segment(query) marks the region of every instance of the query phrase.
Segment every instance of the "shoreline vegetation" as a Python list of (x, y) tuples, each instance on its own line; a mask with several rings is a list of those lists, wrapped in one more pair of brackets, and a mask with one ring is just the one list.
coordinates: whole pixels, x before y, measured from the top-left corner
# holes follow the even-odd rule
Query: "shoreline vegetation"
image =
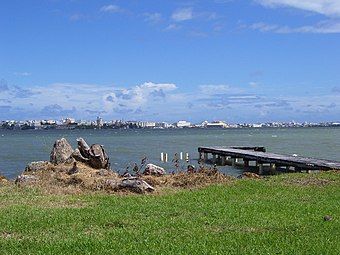
[(65, 139), (56, 140), (52, 150), (50, 162), (31, 162), (15, 181), (9, 181), (0, 177), (0, 246), (1, 254), (206, 254), (338, 254), (340, 243), (339, 237), (340, 221), (340, 171), (330, 171), (310, 174), (304, 173), (283, 174), (270, 176), (261, 176), (251, 173), (244, 173), (241, 179), (225, 175), (212, 168), (202, 167), (198, 169), (190, 168), (185, 172), (166, 174), (157, 166), (145, 163), (133, 170), (134, 176), (127, 172), (121, 175), (110, 170), (109, 160), (103, 147), (96, 145), (88, 146), (83, 139), (78, 139), (78, 147), (74, 151)]

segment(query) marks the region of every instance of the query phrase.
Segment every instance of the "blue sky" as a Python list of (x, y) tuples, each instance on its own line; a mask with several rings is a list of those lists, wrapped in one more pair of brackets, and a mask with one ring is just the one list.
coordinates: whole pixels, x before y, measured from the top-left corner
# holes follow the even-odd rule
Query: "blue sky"
[(156, 120), (174, 121), (181, 119), (197, 122), (205, 120), (225, 120), (229, 122), (294, 121), (340, 121), (340, 0), (214, 0), (209, 1), (151, 0), (97, 1), (81, 0), (5, 0), (0, 2), (0, 27), (1, 31), (0, 50), (0, 119), (29, 119), (74, 117), (78, 119), (94, 119), (98, 114), (105, 119)]

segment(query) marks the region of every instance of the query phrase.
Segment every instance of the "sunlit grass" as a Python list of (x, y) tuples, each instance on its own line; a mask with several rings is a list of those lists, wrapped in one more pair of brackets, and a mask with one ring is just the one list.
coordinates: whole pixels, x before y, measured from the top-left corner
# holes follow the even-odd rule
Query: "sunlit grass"
[[(340, 249), (340, 188), (340, 175), (336, 173), (324, 173), (316, 175), (296, 174), (278, 176), (259, 180), (238, 180), (231, 185), (213, 185), (202, 189), (186, 190), (160, 195), (116, 195), (94, 194), (72, 195), (44, 195), (37, 190), (10, 186), (0, 188), (0, 254), (214, 254), (337, 254)], [(332, 221), (324, 221), (325, 214), (332, 217)]]

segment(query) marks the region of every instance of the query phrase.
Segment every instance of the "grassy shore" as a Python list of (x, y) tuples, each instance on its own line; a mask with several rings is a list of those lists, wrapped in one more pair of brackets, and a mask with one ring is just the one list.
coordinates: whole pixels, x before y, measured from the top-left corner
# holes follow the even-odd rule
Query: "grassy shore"
[[(245, 179), (232, 181), (228, 184), (214, 185), (199, 189), (171, 190), (155, 195), (121, 195), (97, 193), (91, 193), (72, 195), (48, 195), (37, 189), (25, 187), (19, 188), (12, 184), (0, 186), (0, 254), (338, 254), (340, 247), (340, 174), (335, 172), (315, 174), (290, 174), (255, 180)], [(324, 221), (324, 215), (330, 215), (332, 220)]]

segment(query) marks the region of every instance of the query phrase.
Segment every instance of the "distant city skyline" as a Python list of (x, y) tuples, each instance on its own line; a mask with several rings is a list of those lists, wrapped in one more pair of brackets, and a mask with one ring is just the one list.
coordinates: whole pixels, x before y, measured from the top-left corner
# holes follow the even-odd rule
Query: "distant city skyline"
[(239, 1), (233, 0), (191, 1), (171, 0), (158, 1), (112, 0), (85, 1), (63, 0), (5, 0), (0, 3), (0, 26), (2, 33), (0, 52), (0, 120), (59, 119), (72, 116), (78, 119), (93, 119), (99, 115), (106, 119), (144, 120), (174, 122), (181, 119), (196, 123), (206, 120), (222, 120), (232, 123), (252, 123), (272, 121), (323, 122), (340, 120), (340, 2), (336, 0), (251, 0)]

